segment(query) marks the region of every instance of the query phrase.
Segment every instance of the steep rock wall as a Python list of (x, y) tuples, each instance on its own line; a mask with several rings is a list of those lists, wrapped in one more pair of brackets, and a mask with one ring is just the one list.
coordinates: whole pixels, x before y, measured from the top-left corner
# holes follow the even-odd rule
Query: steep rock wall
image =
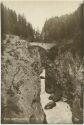
[(2, 89), (2, 123), (44, 123), (45, 121), (45, 116), (40, 103), (40, 81), (39, 74), (41, 71), (40, 55), (39, 54), (37, 49), (28, 50), (29, 44), (27, 41), (21, 39), (17, 36), (10, 35), (6, 35), (6, 36), (5, 40), (2, 40), (2, 81), (1, 85)]
[[(84, 71), (84, 61), (83, 59), (81, 60), (79, 55), (78, 54), (76, 50), (75, 54), (74, 56), (71, 50), (73, 48), (69, 46), (65, 48), (65, 45), (64, 47), (57, 49), (59, 51), (56, 51), (56, 47), (54, 50), (52, 49), (54, 52), (50, 52), (51, 55), (50, 55), (52, 58), (53, 54), (53, 53), (57, 56), (52, 60), (50, 57), (48, 61), (47, 59), (46, 74), (46, 78), (47, 78), (45, 82), (46, 86), (46, 92), (50, 93), (54, 93), (55, 99), (55, 101), (58, 97), (58, 95), (60, 100), (60, 96), (61, 95), (62, 95), (61, 97), (66, 98), (67, 100), (67, 104), (68, 102), (70, 106), (72, 111), (72, 117), (73, 123), (83, 123), (83, 98), (82, 96), (83, 92), (81, 87), (84, 85), (83, 83), (84, 83), (83, 73)], [(59, 92), (59, 96), (58, 94)], [(62, 94), (61, 93), (62, 91)]]

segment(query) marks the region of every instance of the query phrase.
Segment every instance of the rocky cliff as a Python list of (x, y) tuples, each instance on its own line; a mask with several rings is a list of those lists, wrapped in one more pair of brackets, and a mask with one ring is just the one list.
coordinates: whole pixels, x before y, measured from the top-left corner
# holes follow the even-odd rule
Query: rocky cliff
[[(84, 61), (83, 57), (82, 60), (79, 53), (78, 55), (79, 50), (76, 51), (76, 47), (77, 46), (73, 47), (73, 44), (68, 45), (67, 43), (67, 45), (55, 47), (50, 50), (48, 57), (50, 58), (47, 60), (46, 73), (46, 83), (45, 81), (46, 87), (46, 92), (50, 93), (54, 93), (54, 97), (53, 97), (55, 101), (60, 100), (63, 98), (65, 98), (67, 99), (67, 103), (70, 105), (72, 112), (72, 117), (73, 123), (83, 123), (83, 95), (82, 97), (83, 92), (82, 88), (84, 81), (84, 77), (83, 79), (84, 73)], [(74, 51), (74, 55), (72, 51), (72, 49)], [(52, 58), (53, 56), (54, 54), (54, 58)], [(75, 49), (75, 50), (73, 49), (74, 47)]]
[(38, 49), (29, 49), (30, 46), (28, 42), (19, 38), (18, 36), (10, 35), (6, 35), (5, 39), (3, 40), (2, 41), (2, 81), (1, 85), (2, 89), (2, 123), (45, 123), (45, 117), (40, 101), (40, 81), (39, 74), (41, 71), (41, 65), (40, 56), (38, 52)]

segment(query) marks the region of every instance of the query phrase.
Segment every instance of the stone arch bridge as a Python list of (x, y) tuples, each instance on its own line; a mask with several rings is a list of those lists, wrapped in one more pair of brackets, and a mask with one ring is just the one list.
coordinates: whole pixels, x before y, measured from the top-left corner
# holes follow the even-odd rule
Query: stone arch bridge
[(39, 51), (43, 58), (44, 56), (46, 58), (47, 56), (47, 59), (54, 61), (55, 58), (58, 50), (56, 43), (43, 43), (35, 42), (31, 42), (30, 45), (32, 47), (39, 47)]

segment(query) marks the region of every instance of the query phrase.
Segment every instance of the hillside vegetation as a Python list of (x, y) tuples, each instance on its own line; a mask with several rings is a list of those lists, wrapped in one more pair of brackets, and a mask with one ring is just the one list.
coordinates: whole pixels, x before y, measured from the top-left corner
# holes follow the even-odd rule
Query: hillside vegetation
[(67, 42), (68, 39), (69, 41), (72, 40), (77, 41), (75, 40), (79, 41), (81, 36), (81, 31), (83, 27), (84, 29), (83, 25), (84, 17), (83, 18), (84, 14), (83, 16), (84, 12), (84, 3), (73, 13), (68, 15), (68, 14), (58, 17), (57, 16), (55, 17), (50, 18), (47, 20), (45, 22), (44, 26), (42, 30), (42, 36), (46, 43), (47, 42), (63, 42), (63, 41)]
[(41, 40), (39, 31), (33, 28), (31, 23), (27, 21), (24, 15), (23, 13), (23, 15), (19, 14), (15, 14), (17, 13), (13, 10), (6, 7), (5, 7), (3, 3), (1, 3), (1, 22), (2, 22), (1, 24), (2, 38), (4, 38), (4, 34), (8, 34), (17, 35), (21, 37), (22, 38), (27, 39), (27, 41), (31, 42), (35, 41), (33, 42), (38, 41), (39, 41)]

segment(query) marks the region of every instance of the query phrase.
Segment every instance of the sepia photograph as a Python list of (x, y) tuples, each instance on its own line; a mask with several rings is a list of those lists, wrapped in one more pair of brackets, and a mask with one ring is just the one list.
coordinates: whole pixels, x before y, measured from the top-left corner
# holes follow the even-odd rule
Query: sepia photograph
[(84, 88), (84, 1), (80, 0), (20, 0), (2, 0), (0, 4), (1, 8), (1, 123), (4, 124), (84, 124), (84, 114), (83, 116), (84, 108), (84, 92), (83, 94)]

